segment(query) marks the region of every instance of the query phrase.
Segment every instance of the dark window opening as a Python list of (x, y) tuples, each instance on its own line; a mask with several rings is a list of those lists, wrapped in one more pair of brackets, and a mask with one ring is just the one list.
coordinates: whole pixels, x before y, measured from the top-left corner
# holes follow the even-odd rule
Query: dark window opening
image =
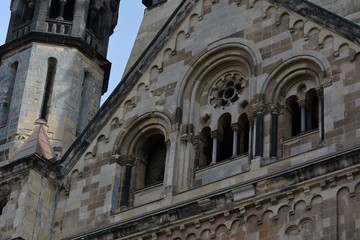
[(145, 159), (145, 170), (144, 187), (146, 187), (157, 184), (162, 183), (164, 179), (165, 166), (166, 154), (166, 145), (164, 136), (161, 134), (155, 134), (151, 136), (144, 142), (142, 150), (142, 155)]
[(306, 94), (306, 100), (307, 106), (306, 110), (307, 123), (306, 123), (308, 131), (316, 129), (319, 127), (319, 100), (315, 89), (310, 89)]
[(48, 61), (48, 67), (46, 79), (45, 88), (40, 116), (41, 120), (42, 119), (48, 120), (47, 119), (49, 113), (50, 103), (52, 93), (54, 78), (55, 78), (57, 61), (55, 58), (49, 58)]
[(7, 200), (6, 199), (2, 199), (0, 202), (0, 215), (4, 214), (3, 213), (3, 211), (7, 203)]
[(238, 154), (243, 154), (248, 153), (249, 149), (249, 122), (248, 118), (246, 114), (242, 114), (239, 118), (239, 130), (240, 128), (238, 135), (238, 144), (239, 142)]
[(91, 2), (86, 25), (86, 28), (92, 32), (96, 37), (100, 39), (106, 36), (105, 31), (106, 33), (107, 29), (105, 25), (104, 27), (104, 20), (106, 13), (106, 7), (103, 7), (105, 6), (99, 8), (95, 7), (95, 3)]
[(33, 1), (29, 1), (23, 0), (21, 1), (20, 2), (19, 7), (16, 12), (16, 19), (15, 21), (16, 25), (20, 25), (32, 20), (34, 11), (34, 3)]
[(211, 135), (211, 131), (210, 127), (205, 127), (200, 133), (200, 146), (198, 160), (199, 158), (199, 162), (200, 163), (196, 164), (199, 168), (207, 166), (211, 164), (212, 160), (213, 145)]
[(299, 99), (295, 96), (292, 96), (287, 99), (287, 104), (286, 104), (290, 112), (291, 116), (291, 136), (295, 136), (300, 134), (301, 132), (301, 109), (297, 101)]
[(72, 21), (74, 16), (75, 0), (67, 0), (65, 4), (64, 2), (63, 5), (60, 0), (52, 0), (50, 8), (49, 18), (51, 18), (61, 20)]
[(67, 0), (67, 2), (65, 6), (63, 18), (65, 19), (63, 20), (71, 21), (73, 20), (74, 12), (75, 0)]
[(59, 17), (60, 1), (58, 0), (52, 0), (51, 2), (50, 11), (49, 18), (53, 18), (54, 19), (58, 17)]
[(219, 161), (220, 161), (231, 158), (232, 154), (233, 142), (233, 131), (231, 127), (231, 115), (229, 114), (225, 114), (220, 117), (218, 124), (219, 138), (219, 145), (218, 143), (219, 150), (218, 154), (219, 158), (218, 157)]

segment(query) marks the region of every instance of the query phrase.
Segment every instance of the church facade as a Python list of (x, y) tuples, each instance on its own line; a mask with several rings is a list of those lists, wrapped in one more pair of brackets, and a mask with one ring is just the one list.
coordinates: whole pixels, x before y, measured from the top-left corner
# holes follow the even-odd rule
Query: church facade
[(197, 239), (294, 240), (360, 239), (360, 35), (360, 4), (355, 1), (291, 0), (142, 0), (147, 8), (123, 78), (112, 94), (98, 111), (100, 96), (106, 90), (111, 63), (106, 59), (108, 42), (117, 21), (119, 0), (13, 0), (7, 41), (0, 49), (0, 100), (0, 239), (154, 239), (193, 240)]

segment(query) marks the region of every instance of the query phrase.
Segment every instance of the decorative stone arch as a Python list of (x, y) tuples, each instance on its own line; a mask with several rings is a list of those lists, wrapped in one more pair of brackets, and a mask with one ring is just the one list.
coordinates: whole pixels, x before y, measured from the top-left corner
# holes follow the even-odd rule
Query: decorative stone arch
[(316, 224), (314, 224), (314, 220), (308, 217), (304, 217), (295, 223), (293, 223), (287, 226), (284, 233), (285, 233), (285, 239), (288, 240), (294, 240), (309, 239), (313, 239), (313, 235), (315, 230)]
[(319, 129), (320, 142), (324, 140), (324, 111), (323, 88), (331, 83), (330, 65), (323, 55), (308, 50), (304, 55), (294, 55), (279, 64), (272, 69), (263, 86), (259, 95), (259, 100), (263, 101), (267, 104), (272, 106), (270, 110), (271, 116), (271, 133), (270, 154), (272, 158), (278, 157), (282, 152), (278, 146), (282, 146), (282, 141), (298, 135), (312, 130)]
[(157, 129), (158, 131), (163, 133), (165, 137), (165, 141), (169, 140), (169, 131), (171, 124), (170, 118), (163, 113), (159, 112), (150, 112), (144, 114), (140, 116), (136, 119), (128, 123), (124, 123), (124, 127), (126, 130), (126, 134), (120, 134), (114, 144), (113, 154), (117, 154), (124, 155), (131, 154), (137, 141), (142, 137), (144, 133), (150, 129)]
[[(203, 135), (208, 137), (208, 130), (205, 135), (204, 129), (210, 128), (212, 143), (206, 143), (207, 147), (206, 151), (210, 149), (210, 145), (212, 145), (211, 163), (216, 163), (218, 157), (217, 146), (216, 138), (221, 136), (217, 133), (219, 120), (224, 113), (230, 114), (230, 121), (228, 125), (237, 124), (239, 115), (244, 112), (246, 107), (250, 101), (251, 94), (250, 89), (252, 88), (251, 84), (256, 84), (255, 77), (258, 71), (258, 67), (257, 63), (260, 62), (261, 56), (258, 52), (251, 50), (256, 48), (251, 43), (245, 40), (233, 39), (225, 39), (209, 45), (205, 54), (196, 59), (191, 63), (191, 67), (177, 86), (175, 91), (177, 96), (177, 107), (182, 116), (179, 120), (186, 126), (186, 134), (193, 136)], [(198, 145), (187, 142), (182, 148), (191, 148), (188, 150), (181, 150), (189, 155), (185, 158), (193, 159), (195, 165), (199, 164), (200, 168), (205, 163), (209, 163), (210, 155), (208, 152), (206, 160), (197, 157), (202, 154), (196, 154)], [(230, 154), (227, 158), (232, 157), (230, 149)], [(230, 135), (230, 140), (234, 137)]]
[[(221, 40), (209, 45), (205, 54), (194, 60), (191, 67), (177, 86), (176, 91), (178, 97), (177, 102), (177, 107), (183, 108), (183, 115), (189, 114), (192, 108), (190, 101), (194, 101), (197, 93), (199, 93), (201, 89), (199, 85), (204, 84), (208, 79), (205, 77), (215, 74), (219, 68), (226, 67), (230, 69), (232, 67), (243, 68), (251, 77), (257, 75), (258, 69), (258, 64), (261, 60), (261, 55), (256, 49), (251, 42), (243, 39), (234, 39), (230, 38), (230, 39)], [(188, 122), (193, 119), (184, 116), (183, 121)]]
[(293, 83), (289, 81), (298, 76), (310, 76), (314, 79), (317, 86), (325, 84), (331, 77), (331, 72), (330, 65), (326, 58), (322, 55), (318, 53), (311, 51), (305, 51), (304, 55), (293, 55), (286, 59), (271, 69), (270, 68), (271, 73), (270, 73), (265, 81), (261, 90), (260, 95), (262, 100), (265, 100), (265, 102), (273, 102), (277, 101), (283, 92), (284, 87), (291, 85)]
[(115, 146), (113, 150), (113, 156), (115, 156), (117, 162), (122, 166), (120, 187), (122, 193), (120, 198), (121, 200), (121, 207), (128, 207), (132, 204), (133, 198), (133, 192), (137, 190), (159, 184), (163, 184), (166, 172), (166, 163), (168, 162), (170, 145), (169, 136), (169, 131), (171, 124), (170, 119), (164, 114), (160, 112), (150, 112), (139, 117), (124, 127), (127, 129), (126, 133), (120, 135), (115, 142)]

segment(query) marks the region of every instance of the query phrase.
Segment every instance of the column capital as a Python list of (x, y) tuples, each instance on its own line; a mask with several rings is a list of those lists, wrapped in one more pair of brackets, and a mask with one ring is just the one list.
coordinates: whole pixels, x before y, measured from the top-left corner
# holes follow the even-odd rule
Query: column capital
[(231, 126), (232, 130), (237, 132), (241, 129), (239, 123), (235, 123), (231, 124)]
[(301, 108), (305, 108), (306, 106), (306, 100), (304, 99), (299, 99), (297, 102)]
[(257, 115), (255, 114), (259, 113), (264, 113), (266, 110), (266, 104), (262, 101), (260, 101), (252, 105), (252, 110), (253, 114)]
[(321, 81), (323, 82), (321, 82), (319, 87), (321, 88), (325, 88), (326, 87), (331, 86), (333, 81), (332, 82), (332, 78), (326, 78)]
[(317, 89), (316, 87), (316, 93), (318, 97), (322, 97), (324, 93), (324, 86), (320, 85)]
[(215, 130), (210, 133), (212, 139), (215, 139), (213, 138), (218, 139), (220, 136), (220, 134), (218, 130)]
[(279, 115), (282, 111), (284, 107), (284, 106), (277, 102), (270, 104), (269, 109), (270, 113), (274, 114), (278, 114)]
[(198, 136), (196, 136), (192, 134), (184, 134), (182, 135), (181, 135), (180, 139), (183, 141), (191, 143), (192, 145), (196, 145), (199, 144), (200, 141), (203, 141), (203, 139), (202, 139)]
[(121, 166), (132, 166), (136, 165), (137, 159), (139, 158), (137, 158), (131, 154), (126, 154), (128, 155), (119, 155), (117, 159), (115, 159), (116, 163), (117, 163)]

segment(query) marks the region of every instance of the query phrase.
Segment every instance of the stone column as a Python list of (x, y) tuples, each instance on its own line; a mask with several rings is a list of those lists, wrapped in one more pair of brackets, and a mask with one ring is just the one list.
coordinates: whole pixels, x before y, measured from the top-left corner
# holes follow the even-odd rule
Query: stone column
[(211, 164), (215, 164), (217, 162), (218, 156), (218, 151), (219, 143), (218, 145), (219, 132), (216, 130), (211, 132), (211, 137), (213, 140), (213, 145), (212, 160)]
[(130, 192), (131, 182), (131, 177), (132, 167), (135, 165), (136, 161), (136, 157), (130, 154), (126, 155), (121, 155), (117, 161), (118, 164), (120, 164), (120, 166), (125, 167), (124, 182), (122, 189), (122, 194), (120, 204), (121, 207), (128, 207), (129, 205)]
[(264, 120), (265, 104), (262, 102), (260, 102), (255, 105), (253, 110), (256, 114), (256, 127), (255, 146), (255, 157), (262, 157), (263, 155), (263, 144), (264, 124)]
[(320, 130), (321, 128), (320, 135), (321, 141), (324, 141), (324, 123), (324, 100), (323, 87), (321, 87), (317, 89), (317, 93), (319, 101), (320, 106), (319, 111), (321, 113), (317, 113), (320, 114)]
[(238, 123), (236, 123), (231, 125), (233, 132), (233, 142), (232, 157), (234, 157), (238, 155), (239, 149), (239, 141), (238, 143), (239, 136), (239, 132), (240, 128)]
[(56, 19), (60, 20), (64, 20), (64, 18), (63, 18), (65, 6), (67, 2), (67, 0), (59, 0), (60, 4), (58, 16)]
[(270, 157), (275, 158), (277, 157), (278, 139), (278, 117), (280, 113), (281, 108), (279, 104), (278, 105), (277, 103), (272, 105), (271, 114), (271, 121), (270, 140)]
[(302, 100), (298, 100), (298, 104), (299, 104), (301, 111), (301, 131), (299, 132), (303, 133), (306, 132), (307, 128), (306, 130), (306, 104), (305, 99), (300, 99)]

